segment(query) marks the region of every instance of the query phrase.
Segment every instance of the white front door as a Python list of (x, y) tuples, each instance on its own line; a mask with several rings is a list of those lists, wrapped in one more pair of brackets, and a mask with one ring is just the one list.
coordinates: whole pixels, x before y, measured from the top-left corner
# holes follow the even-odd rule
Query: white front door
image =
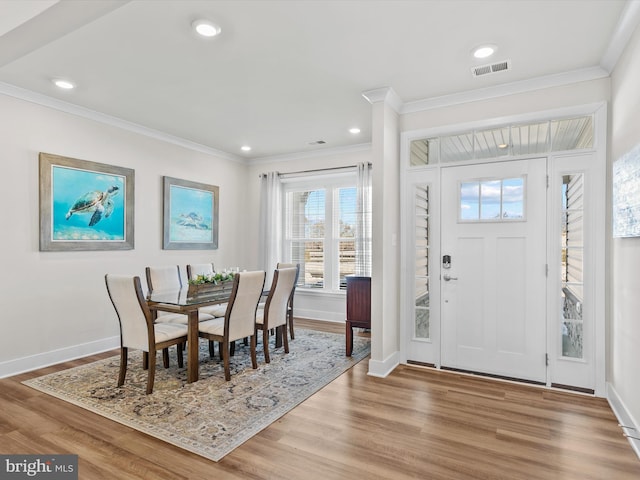
[(474, 165), (445, 167), (441, 169), (441, 366), (545, 383), (546, 379), (546, 197), (547, 180), (546, 158)]

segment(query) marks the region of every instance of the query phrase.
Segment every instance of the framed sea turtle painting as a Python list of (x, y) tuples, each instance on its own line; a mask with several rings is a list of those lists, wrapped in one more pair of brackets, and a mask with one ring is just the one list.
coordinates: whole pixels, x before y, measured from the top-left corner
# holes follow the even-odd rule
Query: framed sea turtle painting
[(218, 241), (219, 187), (165, 176), (164, 181), (164, 210), (163, 249), (172, 249), (194, 250), (199, 249), (218, 249)]
[(77, 159), (46, 153), (39, 153), (40, 191), (40, 251), (127, 250), (134, 248), (134, 170), (90, 161)]

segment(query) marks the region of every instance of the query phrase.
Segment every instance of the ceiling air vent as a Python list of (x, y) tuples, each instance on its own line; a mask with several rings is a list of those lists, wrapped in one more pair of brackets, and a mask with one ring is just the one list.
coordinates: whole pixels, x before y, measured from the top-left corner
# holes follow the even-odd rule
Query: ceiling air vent
[(510, 70), (511, 66), (510, 67), (511, 61), (509, 60), (502, 61), (491, 64), (476, 66), (471, 69), (473, 76), (477, 77), (500, 72)]
[(308, 145), (321, 145), (326, 143), (326, 141), (322, 140), (316, 140), (318, 141), (314, 141), (308, 142)]

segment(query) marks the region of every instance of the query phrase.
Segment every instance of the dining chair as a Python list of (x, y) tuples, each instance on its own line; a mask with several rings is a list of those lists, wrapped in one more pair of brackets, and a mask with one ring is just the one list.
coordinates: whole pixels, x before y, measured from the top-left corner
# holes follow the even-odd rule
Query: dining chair
[(256, 315), (256, 332), (259, 328), (263, 333), (263, 349), (266, 363), (270, 363), (269, 346), (269, 329), (275, 329), (276, 335), (276, 346), (278, 343), (278, 335), (282, 340), (285, 353), (289, 353), (287, 329), (288, 317), (288, 306), (297, 275), (297, 268), (283, 268), (275, 270), (271, 287), (264, 308), (259, 308)]
[(265, 271), (252, 271), (250, 272), (242, 272), (235, 275), (231, 294), (224, 317), (205, 321), (199, 323), (199, 336), (208, 340), (210, 353), (213, 357), (213, 342), (220, 342), (224, 367), (225, 380), (230, 380), (230, 354), (229, 347), (230, 343), (243, 338), (249, 338), (252, 366), (253, 370), (257, 368), (256, 347), (256, 310), (264, 287), (265, 277)]
[[(193, 280), (199, 275), (213, 275), (215, 272), (215, 268), (213, 263), (203, 263), (199, 264), (188, 264), (186, 268), (188, 280)], [(228, 303), (223, 303), (221, 304), (208, 306), (199, 308), (199, 312), (207, 314), (216, 317), (224, 317)]]
[(215, 272), (215, 268), (213, 263), (202, 263), (198, 264), (188, 264), (186, 267), (187, 272), (187, 276), (189, 280), (193, 279), (199, 275), (213, 275)]
[(293, 306), (294, 300), (295, 288), (298, 282), (299, 277), (300, 265), (299, 263), (278, 263), (276, 268), (280, 269), (289, 268), (296, 268), (296, 275), (294, 284), (288, 304), (287, 312), (289, 324), (289, 333), (292, 340), (295, 339), (294, 328), (294, 313)]
[(128, 353), (129, 348), (143, 350), (143, 367), (148, 370), (146, 394), (152, 393), (154, 384), (156, 365), (156, 353), (160, 350), (167, 354), (169, 346), (176, 345), (179, 368), (183, 366), (183, 345), (187, 339), (187, 326), (173, 323), (154, 323), (151, 313), (143, 294), (139, 276), (131, 276), (107, 274), (105, 280), (108, 293), (119, 320), (121, 345), (120, 352), (120, 366), (117, 386), (121, 387), (124, 383), (127, 369)]
[[(181, 289), (183, 285), (179, 265), (172, 266), (146, 267), (145, 270), (148, 288), (150, 292), (166, 290), (177, 290)], [(155, 321), (159, 323), (174, 323), (187, 325), (188, 321), (187, 315), (176, 313), (162, 311), (158, 311)], [(204, 312), (198, 316), (200, 321), (212, 319), (214, 316)]]

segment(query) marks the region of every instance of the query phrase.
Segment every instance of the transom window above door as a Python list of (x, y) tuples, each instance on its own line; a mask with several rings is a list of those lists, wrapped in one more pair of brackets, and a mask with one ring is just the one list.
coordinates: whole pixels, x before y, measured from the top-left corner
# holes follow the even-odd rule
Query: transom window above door
[(523, 124), (505, 125), (489, 128), (424, 139), (413, 140), (410, 145), (409, 163), (411, 167), (467, 161), (540, 154), (556, 151), (563, 151), (593, 148), (594, 124), (592, 115), (573, 118), (566, 118)]

